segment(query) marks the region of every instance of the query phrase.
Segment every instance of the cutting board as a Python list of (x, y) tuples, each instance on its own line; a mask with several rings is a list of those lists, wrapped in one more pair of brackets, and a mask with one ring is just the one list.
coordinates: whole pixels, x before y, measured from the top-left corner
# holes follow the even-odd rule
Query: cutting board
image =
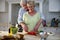
[(18, 34), (24, 34), (24, 39), (27, 40), (40, 40), (40, 36), (38, 35), (34, 36), (36, 35), (29, 35), (25, 32), (22, 33), (18, 32)]
[(38, 36), (28, 35), (26, 35), (24, 36), (25, 40), (40, 40), (40, 37)]

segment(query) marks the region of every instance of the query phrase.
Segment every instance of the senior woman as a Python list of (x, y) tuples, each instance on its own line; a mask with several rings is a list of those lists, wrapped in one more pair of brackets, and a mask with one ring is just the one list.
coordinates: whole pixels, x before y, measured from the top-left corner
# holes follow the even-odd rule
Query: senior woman
[[(39, 12), (35, 11), (34, 9), (35, 5), (34, 1), (28, 1), (27, 4), (27, 6), (29, 10), (28, 12), (24, 13), (23, 18), (23, 22), (25, 22), (20, 25), (24, 28), (22, 29), (29, 32), (32, 31), (37, 32), (39, 27), (40, 27), (40, 25), (42, 21), (41, 17), (40, 16)], [(29, 30), (25, 30), (24, 27), (27, 27), (28, 29)]]

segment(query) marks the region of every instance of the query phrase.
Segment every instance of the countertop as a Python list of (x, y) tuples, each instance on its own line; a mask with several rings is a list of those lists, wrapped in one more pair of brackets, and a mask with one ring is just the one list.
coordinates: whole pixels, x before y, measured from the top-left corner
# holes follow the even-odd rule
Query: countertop
[[(25, 40), (40, 40), (41, 39), (39, 35), (37, 36), (28, 35), (24, 35)], [(47, 40), (60, 40), (60, 35), (55, 34), (53, 35), (48, 36)], [(8, 31), (0, 31), (0, 38), (5, 35), (8, 35)]]
[[(27, 35), (25, 34), (24, 37), (25, 40), (40, 40), (40, 37), (38, 36), (31, 35)], [(0, 37), (1, 39), (4, 35), (8, 35), (8, 31), (0, 31)], [(24, 33), (20, 33), (20, 34), (24, 34)]]

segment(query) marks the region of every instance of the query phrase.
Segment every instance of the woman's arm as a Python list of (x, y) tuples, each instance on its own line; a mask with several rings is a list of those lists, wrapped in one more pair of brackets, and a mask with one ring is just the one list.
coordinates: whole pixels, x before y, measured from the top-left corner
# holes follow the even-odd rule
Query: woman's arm
[(42, 19), (40, 19), (37, 23), (34, 28), (34, 32), (35, 30), (37, 32), (39, 27), (42, 22)]
[(20, 23), (20, 24), (22, 27), (24, 31), (28, 32), (28, 28), (26, 24), (23, 22)]

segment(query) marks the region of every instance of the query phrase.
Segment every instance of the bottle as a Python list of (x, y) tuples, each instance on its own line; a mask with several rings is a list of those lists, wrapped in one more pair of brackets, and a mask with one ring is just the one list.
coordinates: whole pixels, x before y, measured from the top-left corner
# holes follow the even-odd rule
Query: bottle
[(12, 26), (12, 34), (16, 34), (18, 30), (17, 25), (13, 25), (15, 26)]
[(16, 26), (12, 25), (11, 25), (9, 29), (9, 35), (12, 35), (17, 33), (18, 28)]
[(9, 29), (9, 35), (12, 35), (12, 24)]

